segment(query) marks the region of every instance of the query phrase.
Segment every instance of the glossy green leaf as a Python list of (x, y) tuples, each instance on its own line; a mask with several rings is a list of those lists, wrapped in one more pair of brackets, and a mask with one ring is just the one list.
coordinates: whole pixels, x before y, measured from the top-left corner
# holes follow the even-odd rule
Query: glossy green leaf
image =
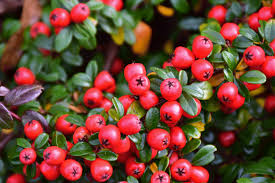
[(231, 70), (231, 71), (235, 71), (234, 70), (237, 64), (237, 61), (233, 54), (227, 51), (223, 51), (222, 54), (223, 59), (224, 59), (228, 66)]
[(90, 76), (85, 73), (78, 73), (74, 75), (72, 79), (73, 84), (77, 86), (86, 87), (90, 87), (92, 83), (91, 76)]
[(115, 153), (111, 151), (107, 150), (102, 150), (98, 152), (97, 155), (98, 156), (102, 159), (109, 161), (116, 161), (118, 157), (119, 156)]
[(174, 8), (178, 11), (182, 13), (187, 13), (189, 10), (189, 5), (187, 1), (188, 0), (170, 0), (171, 3)]
[(239, 32), (241, 32), (239, 33), (252, 41), (257, 42), (261, 41), (260, 40), (260, 39), (257, 33), (252, 29), (244, 27), (242, 27), (243, 28), (240, 28)]
[(224, 45), (226, 44), (224, 39), (220, 33), (213, 30), (204, 30), (201, 34), (204, 36), (208, 37), (212, 42), (217, 44)]
[(184, 154), (187, 154), (194, 151), (195, 150), (201, 145), (201, 140), (199, 139), (193, 139), (190, 141), (188, 141), (182, 150), (183, 155)]
[(160, 112), (158, 108), (154, 107), (155, 108), (150, 108), (147, 113), (145, 119), (145, 126), (147, 130), (151, 130), (157, 128), (157, 126), (160, 120)]
[(56, 37), (54, 46), (56, 51), (59, 52), (61, 52), (67, 48), (70, 44), (72, 40), (73, 35), (73, 31), (68, 27), (63, 29), (62, 29), (58, 35)]
[(203, 81), (205, 82), (195, 82), (190, 85), (187, 85), (182, 87), (185, 92), (200, 100), (206, 100), (210, 99), (213, 95), (213, 89), (211, 85), (208, 81)]
[(95, 79), (98, 73), (98, 65), (96, 61), (95, 60), (91, 60), (88, 64), (86, 68), (86, 74), (90, 77), (92, 81)]
[(196, 166), (204, 166), (208, 164), (213, 161), (215, 157), (214, 152), (218, 150), (217, 149), (215, 146), (211, 145), (207, 145), (203, 147), (195, 154), (195, 155), (192, 160), (192, 164)]
[(90, 143), (88, 144), (94, 145), (92, 146), (100, 145), (100, 142), (98, 138), (98, 131), (97, 133), (93, 133), (89, 138), (88, 142)]
[(197, 105), (193, 97), (191, 96), (187, 93), (183, 91), (181, 97), (180, 96), (179, 101), (183, 110), (187, 113), (192, 116), (196, 115), (198, 111)]
[(243, 81), (254, 84), (262, 84), (266, 82), (266, 78), (265, 74), (264, 74), (260, 71), (256, 70), (253, 70), (249, 71), (244, 74), (240, 77), (240, 80)]
[(140, 120), (144, 115), (145, 117), (146, 111), (143, 107), (142, 107), (138, 101), (134, 101), (130, 106), (127, 111), (127, 114), (134, 114), (138, 116)]
[(188, 77), (186, 71), (182, 70), (179, 72), (179, 76), (178, 79), (181, 85), (182, 86), (186, 85), (188, 82)]
[(85, 122), (83, 118), (82, 117), (82, 116), (75, 114), (69, 114), (65, 119), (66, 121), (76, 125), (79, 126), (85, 126)]
[(73, 146), (70, 151), (70, 155), (75, 156), (82, 156), (92, 153), (92, 148), (88, 143), (84, 142), (79, 142)]
[(167, 168), (169, 164), (169, 159), (166, 155), (165, 157), (161, 158), (158, 164), (158, 170), (161, 171), (166, 171)]
[(237, 180), (237, 183), (254, 183), (248, 178), (241, 178)]
[(127, 182), (130, 183), (139, 183), (137, 179), (136, 178), (132, 176), (128, 176), (127, 178)]
[(124, 115), (124, 108), (122, 104), (118, 98), (114, 97), (112, 98), (112, 102), (118, 115), (119, 115), (119, 118), (122, 118)]
[(195, 127), (191, 125), (185, 125), (181, 127), (185, 134), (186, 135), (187, 135), (196, 139), (200, 138), (201, 134), (199, 130)]
[(269, 43), (272, 42), (275, 38), (275, 22), (273, 21), (269, 22), (267, 22), (265, 26), (264, 32), (265, 36), (265, 38)]
[(98, 1), (90, 1), (88, 2), (87, 3), (88, 8), (89, 6), (90, 11), (92, 11), (101, 10), (104, 6), (104, 4), (102, 2)]
[(234, 40), (232, 44), (232, 46), (239, 48), (246, 48), (253, 45), (253, 41), (252, 41), (244, 36), (239, 36), (235, 39)]
[(23, 138), (17, 138), (16, 140), (16, 144), (21, 147), (26, 148), (31, 148), (31, 146), (30, 142)]
[(52, 145), (57, 146), (65, 150), (67, 149), (67, 143), (66, 138), (62, 133), (58, 131), (54, 131), (52, 135)]
[(43, 133), (39, 135), (35, 140), (35, 144), (34, 144), (36, 149), (40, 149), (42, 147), (47, 143), (49, 139), (49, 135), (47, 133)]

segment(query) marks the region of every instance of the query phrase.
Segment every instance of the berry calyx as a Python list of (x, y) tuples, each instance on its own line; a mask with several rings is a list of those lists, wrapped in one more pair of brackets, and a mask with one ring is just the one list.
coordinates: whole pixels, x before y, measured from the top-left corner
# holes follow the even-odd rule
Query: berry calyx
[(232, 103), (236, 98), (238, 93), (238, 89), (236, 85), (232, 82), (228, 82), (223, 84), (222, 84), (218, 90), (217, 94), (218, 98), (223, 104), (228, 105)]
[(72, 9), (70, 13), (72, 21), (76, 23), (81, 23), (87, 19), (90, 14), (90, 10), (88, 6), (87, 5), (83, 3), (78, 3), (80, 4), (75, 5)]
[(139, 63), (131, 63), (133, 64), (129, 64), (125, 67), (124, 71), (124, 75), (127, 82), (129, 82), (133, 76), (138, 75), (146, 75), (146, 70), (143, 64)]
[(48, 147), (44, 150), (43, 155), (44, 160), (47, 164), (52, 165), (59, 165), (64, 162), (64, 161), (66, 157), (66, 151), (56, 146), (51, 146), (49, 147)]
[(90, 167), (90, 171), (93, 178), (95, 180), (98, 182), (104, 182), (108, 180), (112, 175), (113, 173), (113, 169), (111, 165), (108, 161), (98, 158), (92, 162)]
[(86, 121), (86, 127), (90, 132), (94, 133), (99, 132), (102, 127), (106, 125), (106, 121), (105, 121), (104, 117), (98, 114), (94, 114), (96, 115), (89, 116)]
[(114, 125), (110, 125), (104, 126), (100, 129), (98, 137), (101, 144), (102, 145), (106, 148), (111, 148), (115, 146), (120, 143), (121, 134), (120, 133), (119, 128), (118, 128)]
[(18, 68), (14, 75), (14, 79), (17, 85), (21, 85), (34, 84), (35, 80), (35, 75), (33, 73), (30, 69), (23, 67), (19, 67), (21, 68)]
[(136, 75), (131, 78), (128, 84), (129, 84), (129, 88), (132, 94), (133, 93), (135, 95), (142, 95), (147, 91), (150, 89), (150, 82), (147, 76), (139, 74), (140, 75)]
[(117, 125), (121, 133), (125, 134), (126, 135), (132, 135), (138, 133), (141, 129), (141, 123), (142, 123), (138, 117), (139, 116), (137, 116), (133, 114), (127, 114), (118, 121)]
[(205, 81), (209, 80), (212, 76), (214, 71), (214, 69), (211, 63), (206, 60), (200, 59), (198, 60), (197, 60), (192, 64), (191, 69), (192, 73), (197, 80), (201, 81)]
[(49, 17), (50, 21), (51, 24), (55, 27), (65, 27), (69, 25), (71, 20), (70, 19), (70, 15), (67, 10), (66, 10), (62, 8), (57, 8), (55, 9), (51, 12)]
[(73, 140), (74, 144), (78, 143), (79, 142), (87, 142), (90, 135), (89, 130), (85, 127), (78, 127), (75, 131), (73, 135)]
[(171, 101), (163, 104), (160, 109), (160, 113), (161, 121), (165, 123), (170, 127), (171, 127), (175, 126), (180, 119), (181, 119), (183, 111), (181, 105), (176, 101)]
[(76, 125), (71, 123), (67, 121), (66, 122), (66, 117), (70, 116), (67, 114), (60, 116), (57, 120), (55, 126), (56, 130), (61, 132), (65, 135), (69, 135), (73, 134), (77, 127)]
[(212, 52), (213, 48), (213, 44), (211, 40), (204, 36), (198, 36), (193, 40), (192, 49), (193, 54), (194, 52), (195, 57), (201, 59), (201, 58), (205, 58)]
[(188, 160), (184, 159), (180, 159), (178, 160), (172, 164), (171, 168), (170, 168), (171, 170), (171, 174), (174, 179), (178, 181), (185, 181), (189, 179), (191, 175), (191, 170), (192, 166)]
[(158, 128), (157, 128), (150, 131), (147, 136), (147, 142), (149, 145), (151, 147), (155, 149), (160, 151), (166, 149), (170, 144), (170, 135), (166, 130)]
[(68, 159), (66, 160), (61, 164), (60, 168), (60, 172), (62, 176), (66, 179), (70, 181), (75, 181), (81, 178), (82, 174), (82, 168), (81, 164), (77, 161), (72, 159)]
[(35, 162), (37, 157), (37, 155), (34, 149), (30, 148), (26, 148), (22, 150), (19, 155), (19, 158), (22, 164), (27, 165), (29, 165)]
[(182, 87), (179, 81), (175, 78), (168, 78), (163, 81), (160, 86), (160, 90), (161, 94), (166, 100), (171, 101), (177, 100), (180, 96), (182, 92)]
[(162, 171), (156, 171), (151, 177), (151, 183), (170, 183), (170, 178), (168, 174), (166, 172)]
[(181, 150), (186, 144), (186, 139), (185, 135), (183, 131), (180, 127), (174, 127), (170, 129), (170, 138), (171, 136), (170, 144), (169, 148), (175, 151)]
[(136, 162), (135, 157), (131, 157), (126, 161), (125, 165), (125, 169), (126, 173), (128, 176), (132, 176), (138, 179), (139, 178), (142, 176), (145, 170), (145, 165), (144, 163), (140, 163)]
[(248, 66), (258, 66), (262, 65), (265, 61), (265, 53), (263, 49), (261, 47), (257, 46), (251, 46), (249, 47), (244, 51), (243, 58), (245, 62)]

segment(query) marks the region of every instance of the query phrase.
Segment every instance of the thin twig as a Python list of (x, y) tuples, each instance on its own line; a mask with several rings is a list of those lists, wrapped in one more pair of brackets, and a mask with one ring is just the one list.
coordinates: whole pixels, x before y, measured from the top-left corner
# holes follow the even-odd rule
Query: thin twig
[(118, 46), (112, 41), (110, 41), (106, 48), (107, 52), (106, 51), (106, 56), (104, 70), (105, 70), (109, 71), (116, 56), (117, 56), (118, 50)]

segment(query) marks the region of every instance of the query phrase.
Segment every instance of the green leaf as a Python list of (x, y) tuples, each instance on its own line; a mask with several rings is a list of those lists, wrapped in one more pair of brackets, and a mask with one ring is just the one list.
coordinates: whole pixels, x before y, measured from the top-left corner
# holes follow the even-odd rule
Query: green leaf
[(145, 126), (147, 130), (151, 130), (157, 128), (157, 126), (160, 120), (160, 112), (158, 108), (154, 107), (155, 108), (150, 108), (147, 113), (145, 119)]
[(95, 60), (91, 60), (88, 64), (86, 68), (86, 73), (91, 79), (92, 82), (96, 77), (98, 73), (98, 65), (96, 61)]
[(265, 38), (269, 43), (272, 42), (275, 38), (275, 22), (273, 21), (269, 22), (267, 22), (265, 26), (264, 32), (265, 36)]
[(39, 135), (35, 140), (35, 147), (36, 149), (40, 149), (42, 147), (47, 143), (49, 139), (49, 135), (47, 133), (43, 133)]
[(119, 156), (115, 153), (111, 151), (107, 150), (101, 150), (101, 151), (97, 153), (97, 157), (98, 156), (102, 159), (109, 161), (116, 161), (118, 157)]
[(236, 39), (235, 38), (232, 44), (232, 46), (240, 48), (248, 48), (248, 47), (253, 45), (253, 41), (252, 41), (244, 36), (239, 35)]
[(93, 151), (92, 153), (90, 153), (86, 155), (82, 156), (82, 158), (83, 158), (90, 161), (94, 161), (96, 159), (96, 155)]
[(143, 148), (139, 151), (141, 161), (145, 163), (150, 161), (151, 160), (152, 150), (150, 146), (146, 144), (145, 144)]
[(243, 81), (254, 84), (262, 84), (266, 82), (266, 76), (261, 72), (257, 70), (253, 70), (249, 71), (244, 74), (240, 77), (240, 80)]
[(166, 171), (167, 168), (169, 164), (169, 160), (168, 156), (164, 156), (166, 157), (161, 158), (158, 164), (158, 170), (161, 171)]
[(54, 131), (52, 135), (52, 145), (57, 146), (65, 150), (67, 150), (67, 143), (66, 138), (61, 132), (55, 131)]
[(187, 13), (189, 10), (189, 5), (187, 1), (188, 0), (170, 0), (171, 3), (174, 8), (181, 13)]
[(249, 91), (245, 85), (244, 84), (244, 83), (237, 79), (234, 79), (234, 84), (238, 87), (238, 91), (243, 97), (248, 98), (250, 96)]
[(206, 100), (210, 99), (213, 95), (213, 90), (212, 85), (207, 81), (203, 81), (205, 82), (195, 82), (190, 85), (187, 85), (182, 87), (184, 91), (196, 98), (200, 100)]
[(237, 61), (233, 54), (227, 51), (223, 51), (222, 54), (223, 59), (224, 59), (228, 66), (231, 70), (231, 71), (235, 71), (234, 70), (237, 64)]
[(134, 101), (130, 106), (127, 111), (127, 114), (134, 114), (138, 116), (140, 120), (146, 113), (146, 110), (143, 108), (142, 107), (138, 101)]
[(96, 132), (98, 133), (93, 133), (89, 138), (88, 142), (90, 142), (88, 143), (94, 146), (99, 145), (100, 145), (100, 140), (99, 142), (98, 135), (100, 133)]
[(79, 142), (73, 146), (70, 151), (70, 155), (75, 156), (82, 156), (87, 155), (93, 152), (91, 147), (88, 143), (84, 142)]
[(118, 121), (119, 121), (120, 117), (119, 119), (119, 115), (115, 109), (111, 108), (108, 112), (108, 114), (113, 120)]
[(260, 39), (257, 33), (252, 29), (246, 27), (242, 27), (243, 28), (240, 28), (239, 32), (241, 32), (239, 33), (252, 41), (257, 42), (261, 41), (260, 40)]
[(89, 7), (90, 11), (101, 10), (104, 6), (104, 4), (102, 2), (98, 1), (90, 1), (85, 4)]
[(198, 108), (196, 103), (194, 99), (194, 98), (184, 91), (183, 90), (182, 94), (179, 99), (179, 103), (180, 103), (183, 110), (187, 113), (192, 116), (195, 116), (197, 114), (198, 110)]
[(127, 182), (130, 183), (139, 183), (137, 179), (136, 178), (132, 176), (128, 176), (127, 178)]
[(17, 138), (16, 140), (16, 144), (21, 147), (26, 148), (31, 148), (31, 146), (30, 142), (23, 138)]
[(78, 73), (74, 75), (72, 79), (73, 84), (77, 86), (86, 87), (91, 87), (92, 82), (91, 77), (92, 76), (90, 76), (85, 73)]
[(191, 125), (185, 125), (181, 127), (185, 134), (186, 135), (187, 135), (196, 139), (200, 138), (201, 134), (199, 130), (195, 127)]
[(204, 23), (205, 19), (206, 18), (199, 17), (195, 17), (191, 16), (193, 17), (185, 17), (181, 20), (180, 20), (178, 24), (181, 29), (185, 30), (198, 31), (201, 24)]
[(34, 163), (30, 164), (32, 165), (27, 165), (26, 171), (27, 177), (33, 178), (34, 177), (35, 177), (37, 169), (36, 168), (36, 162)]
[(182, 150), (183, 155), (184, 154), (187, 154), (194, 151), (195, 150), (201, 145), (201, 140), (199, 139), (194, 139), (194, 137), (191, 141), (187, 142), (187, 143)]
[(226, 19), (227, 22), (233, 21), (236, 17), (237, 18), (241, 17), (242, 13), (242, 7), (239, 2), (234, 2), (230, 5), (232, 6), (227, 10)]
[(95, 35), (97, 31), (97, 30), (94, 24), (91, 20), (87, 18), (83, 23), (84, 26), (87, 32), (88, 33), (89, 33), (91, 37), (95, 36)]
[(204, 30), (201, 34), (204, 36), (208, 37), (212, 42), (218, 44), (222, 45), (226, 45), (226, 43), (224, 39), (220, 33), (213, 30)]
[(204, 166), (208, 164), (213, 161), (215, 157), (214, 152), (218, 150), (217, 149), (215, 146), (211, 145), (207, 145), (203, 147), (194, 155), (194, 156), (192, 160), (192, 165), (199, 166)]
[(73, 114), (68, 114), (70, 115), (66, 117), (65, 120), (73, 124), (76, 124), (78, 126), (85, 126), (85, 122), (83, 118), (79, 115)]
[(157, 72), (156, 73), (160, 78), (164, 79), (168, 79), (170, 77), (166, 74), (168, 73), (164, 70), (166, 69), (162, 69), (157, 67), (150, 67), (150, 70), (155, 71), (153, 72)]
[(124, 28), (124, 38), (127, 43), (131, 45), (133, 45), (136, 41), (136, 37), (132, 29), (128, 28)]
[(261, 0), (244, 0), (245, 11), (247, 14), (251, 14), (255, 12), (260, 8), (261, 4)]
[(122, 104), (118, 98), (114, 97), (112, 98), (112, 102), (115, 108), (118, 115), (119, 115), (119, 119), (123, 117), (124, 115), (124, 108)]
[(61, 30), (61, 31), (56, 37), (54, 46), (56, 51), (59, 52), (61, 52), (67, 48), (70, 44), (72, 40), (73, 35), (73, 31), (68, 27)]
[(248, 178), (241, 178), (237, 180), (237, 183), (254, 183)]
[(232, 69), (226, 68), (222, 71), (224, 71), (225, 79), (230, 82), (233, 82), (234, 78), (233, 72), (230, 70)]
[(186, 71), (182, 70), (179, 72), (179, 76), (178, 79), (181, 85), (182, 86), (186, 85), (188, 82), (188, 77)]

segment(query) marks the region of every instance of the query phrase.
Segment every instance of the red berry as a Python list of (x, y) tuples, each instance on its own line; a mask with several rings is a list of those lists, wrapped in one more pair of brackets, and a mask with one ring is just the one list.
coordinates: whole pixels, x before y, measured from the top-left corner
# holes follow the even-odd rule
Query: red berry
[(166, 100), (171, 101), (177, 100), (180, 96), (182, 92), (182, 87), (179, 81), (175, 78), (169, 78), (162, 81), (162, 82), (160, 86), (160, 90), (161, 94)]
[(232, 108), (233, 109), (237, 109), (241, 107), (244, 103), (245, 101), (245, 97), (244, 97), (239, 94), (237, 94), (236, 98), (228, 107)]
[(44, 160), (47, 164), (52, 165), (59, 165), (64, 162), (64, 161), (66, 157), (66, 151), (56, 146), (51, 146), (49, 147), (48, 147), (44, 150), (43, 155)]
[(275, 54), (275, 39), (270, 43), (269, 44), (269, 45), (272, 49)]
[(120, 163), (126, 164), (125, 163), (132, 154), (132, 152), (130, 151), (127, 152), (118, 154), (118, 159), (116, 160)]
[(193, 166), (191, 170), (191, 178), (190, 176), (191, 181), (193, 181), (195, 183), (207, 183), (209, 179), (209, 175), (208, 171), (204, 168), (200, 166)]
[(264, 107), (266, 111), (270, 113), (275, 112), (275, 95), (270, 95), (266, 98)]
[(239, 34), (239, 29), (240, 29), (238, 25), (234, 23), (225, 23), (222, 27), (220, 31), (221, 35), (223, 36), (225, 40), (229, 40), (231, 42), (235, 39), (236, 39)]
[(90, 171), (94, 180), (96, 180), (98, 182), (104, 182), (108, 180), (112, 175), (113, 173), (113, 169), (111, 165), (108, 161), (98, 158), (92, 162), (90, 167)]
[(107, 112), (110, 110), (108, 109), (112, 109), (110, 108), (114, 105), (113, 104), (109, 99), (105, 98), (103, 98), (103, 100), (101, 102), (100, 107), (105, 109), (106, 113)]
[(71, 142), (67, 141), (67, 151), (68, 153), (73, 146), (74, 146)]
[(191, 175), (191, 170), (192, 166), (188, 160), (184, 159), (180, 159), (178, 160), (172, 164), (171, 169), (171, 174), (174, 179), (178, 181), (185, 181), (189, 179)]
[(166, 172), (162, 171), (156, 171), (151, 177), (151, 183), (170, 183), (170, 178), (168, 174)]
[(101, 0), (103, 3), (112, 7), (115, 9), (117, 10), (115, 11), (120, 11), (123, 7), (123, 0)]
[(234, 145), (235, 139), (236, 141), (235, 133), (232, 131), (228, 131), (226, 132), (222, 132), (220, 133), (218, 139), (219, 137), (219, 140), (220, 144), (224, 147), (230, 147), (233, 143)]
[(255, 84), (244, 82), (243, 82), (245, 86), (246, 86), (249, 91), (255, 90), (259, 88), (261, 85), (262, 84)]
[(24, 132), (28, 139), (29, 138), (31, 140), (35, 140), (39, 135), (43, 133), (43, 128), (41, 124), (37, 121), (36, 120), (32, 120), (32, 121), (26, 123), (24, 127)]
[(258, 13), (254, 13), (250, 15), (248, 20), (248, 24), (250, 28), (257, 32), (258, 32), (258, 29), (260, 26), (258, 15)]
[(146, 70), (143, 64), (139, 63), (131, 63), (133, 64), (129, 64), (125, 67), (124, 71), (124, 75), (127, 82), (128, 81), (129, 82), (133, 76), (138, 75), (146, 75)]
[(59, 166), (57, 165), (51, 165), (47, 164), (44, 160), (40, 165), (40, 170), (41, 172), (47, 180), (51, 181), (55, 180), (59, 177), (60, 173)]
[(173, 166), (171, 165), (179, 159), (178, 153), (174, 151), (171, 155), (169, 159), (169, 166)]
[(137, 115), (131, 114), (127, 114), (118, 121), (117, 125), (121, 133), (125, 134), (126, 135), (132, 135), (138, 133), (141, 129), (141, 122)]
[(50, 23), (55, 27), (65, 27), (69, 25), (70, 23), (70, 15), (67, 10), (61, 8), (57, 8), (53, 10), (50, 14)]
[(18, 68), (14, 75), (14, 79), (17, 85), (23, 85), (30, 84), (34, 84), (35, 80), (35, 76), (31, 70), (27, 68), (23, 67)]
[(81, 23), (87, 19), (90, 14), (90, 10), (88, 6), (87, 5), (83, 3), (80, 3), (76, 5), (72, 8), (70, 13), (72, 21), (76, 23)]
[(195, 58), (192, 52), (187, 48), (180, 46), (175, 49), (175, 50), (172, 57), (171, 62), (174, 67), (182, 69), (186, 69), (190, 67), (194, 61), (195, 59)]
[(113, 75), (117, 75), (118, 74), (122, 71), (124, 63), (123, 62), (120, 58), (116, 58), (112, 64), (110, 71)]
[(229, 114), (233, 113), (236, 109), (233, 109), (229, 107), (226, 105), (222, 104), (221, 107), (221, 111), (225, 114)]
[(227, 11), (228, 10), (221, 5), (216, 5), (218, 6), (215, 6), (210, 10), (208, 14), (208, 18), (212, 18), (217, 20), (220, 24), (223, 24), (225, 21)]
[(102, 91), (106, 91), (114, 86), (115, 86), (115, 81), (114, 79), (108, 71), (101, 71), (97, 76), (95, 79), (94, 83), (94, 87), (97, 88)]
[(78, 127), (75, 131), (73, 135), (73, 140), (74, 144), (78, 143), (79, 142), (87, 142), (90, 135), (89, 130), (85, 127)]
[(205, 81), (209, 80), (212, 76), (213, 75), (214, 69), (211, 63), (206, 60), (200, 59), (196, 61), (192, 64), (191, 69), (192, 73), (197, 80), (201, 81)]
[(124, 113), (126, 114), (128, 109), (130, 106), (135, 100), (135, 98), (133, 96), (129, 95), (123, 95), (125, 96), (121, 96), (119, 99), (119, 100), (122, 104), (124, 108)]
[(257, 46), (251, 46), (249, 47), (245, 50), (243, 54), (243, 58), (245, 62), (248, 66), (258, 66), (262, 65), (265, 61), (265, 53), (263, 49), (261, 47)]
[(275, 1), (273, 0), (272, 3), (272, 12), (275, 13)]
[[(31, 179), (37, 179), (40, 175), (40, 166), (36, 161), (36, 173), (34, 177)], [(23, 170), (24, 175), (27, 175), (27, 166), (29, 165), (24, 165)]]
[(170, 138), (171, 136), (170, 144), (169, 148), (176, 151), (179, 150), (181, 150), (186, 144), (186, 139), (185, 135), (183, 131), (180, 127), (174, 127), (170, 129)]
[(131, 78), (128, 84), (129, 84), (129, 88), (132, 94), (133, 93), (135, 95), (142, 95), (147, 91), (150, 89), (150, 82), (147, 76), (143, 75), (139, 74), (141, 75), (136, 75)]
[(188, 114), (188, 113), (183, 110), (183, 116), (190, 119), (197, 117), (200, 113), (201, 111), (201, 104), (200, 100), (199, 100), (195, 98), (195, 100), (197, 107), (198, 110), (196, 115), (192, 116)]
[(66, 179), (70, 181), (75, 181), (81, 178), (82, 174), (82, 168), (81, 164), (77, 161), (72, 159), (68, 159), (66, 160), (61, 164), (60, 168), (60, 172), (62, 176)]
[(158, 128), (157, 128), (150, 131), (147, 136), (147, 142), (149, 145), (151, 147), (157, 150), (161, 150), (159, 151), (166, 149), (170, 144), (170, 135), (166, 130)]
[(26, 183), (24, 176), (20, 174), (13, 174), (7, 178), (6, 183)]
[(140, 103), (144, 109), (148, 110), (153, 107), (159, 103), (159, 99), (158, 97), (153, 91), (149, 90), (147, 91), (142, 95), (139, 98)]
[(121, 135), (119, 129), (114, 125), (110, 124), (110, 125), (105, 126), (100, 129), (98, 137), (101, 144), (106, 148), (111, 148), (119, 144), (120, 142)]
[(65, 135), (69, 135), (73, 134), (77, 127), (77, 125), (71, 123), (67, 121), (66, 122), (66, 117), (70, 115), (66, 114), (61, 116), (57, 119), (55, 126), (56, 130), (59, 131)]
[(138, 179), (139, 178), (142, 176), (145, 170), (145, 166), (146, 167), (144, 163), (140, 163), (136, 162), (135, 157), (129, 157), (125, 164), (125, 169), (126, 173), (128, 176), (132, 176)]
[(99, 89), (95, 88), (91, 88), (89, 89), (88, 89), (84, 95), (83, 99), (84, 103), (87, 107), (92, 108), (99, 106), (103, 98), (103, 94), (102, 93)]
[(34, 149), (30, 148), (27, 148), (23, 149), (20, 153), (19, 158), (22, 164), (27, 165), (29, 165), (35, 162), (37, 157), (37, 155)]
[(118, 154), (124, 153), (129, 151), (130, 149), (130, 140), (128, 136), (127, 136), (123, 139), (121, 139), (118, 145), (112, 147), (112, 151)]
[(57, 35), (65, 28), (63, 27), (55, 27), (54, 30), (56, 35)]
[(181, 105), (176, 101), (170, 101), (172, 102), (167, 102), (162, 105), (160, 109), (160, 114), (161, 120), (169, 126), (175, 126), (180, 119), (181, 119), (183, 110), (182, 109)]
[(224, 104), (228, 105), (232, 103), (236, 98), (238, 93), (238, 89), (236, 85), (232, 82), (228, 82), (223, 84), (222, 84), (218, 90), (217, 95), (219, 100)]
[(273, 56), (268, 56), (267, 58), (266, 56), (266, 60), (261, 66), (261, 71), (265, 74), (267, 78), (271, 78), (275, 76), (275, 57)]
[(194, 54), (196, 58), (205, 58), (211, 53), (213, 49), (213, 45), (212, 41), (207, 38), (208, 37), (202, 36), (197, 36), (193, 41), (192, 47), (192, 51)]
[(102, 127), (106, 125), (106, 121), (105, 121), (104, 117), (98, 114), (94, 114), (96, 115), (92, 115), (87, 118), (86, 123), (86, 127), (90, 132), (94, 133), (99, 132)]
[(273, 14), (272, 9), (271, 7), (262, 7), (258, 12), (258, 16), (260, 21), (261, 20), (267, 21), (272, 18), (273, 18)]
[(30, 33), (31, 37), (33, 38), (37, 37), (37, 35), (41, 34), (45, 35), (49, 37), (51, 33), (50, 29), (47, 24), (46, 24), (42, 22), (37, 22), (31, 26)]

